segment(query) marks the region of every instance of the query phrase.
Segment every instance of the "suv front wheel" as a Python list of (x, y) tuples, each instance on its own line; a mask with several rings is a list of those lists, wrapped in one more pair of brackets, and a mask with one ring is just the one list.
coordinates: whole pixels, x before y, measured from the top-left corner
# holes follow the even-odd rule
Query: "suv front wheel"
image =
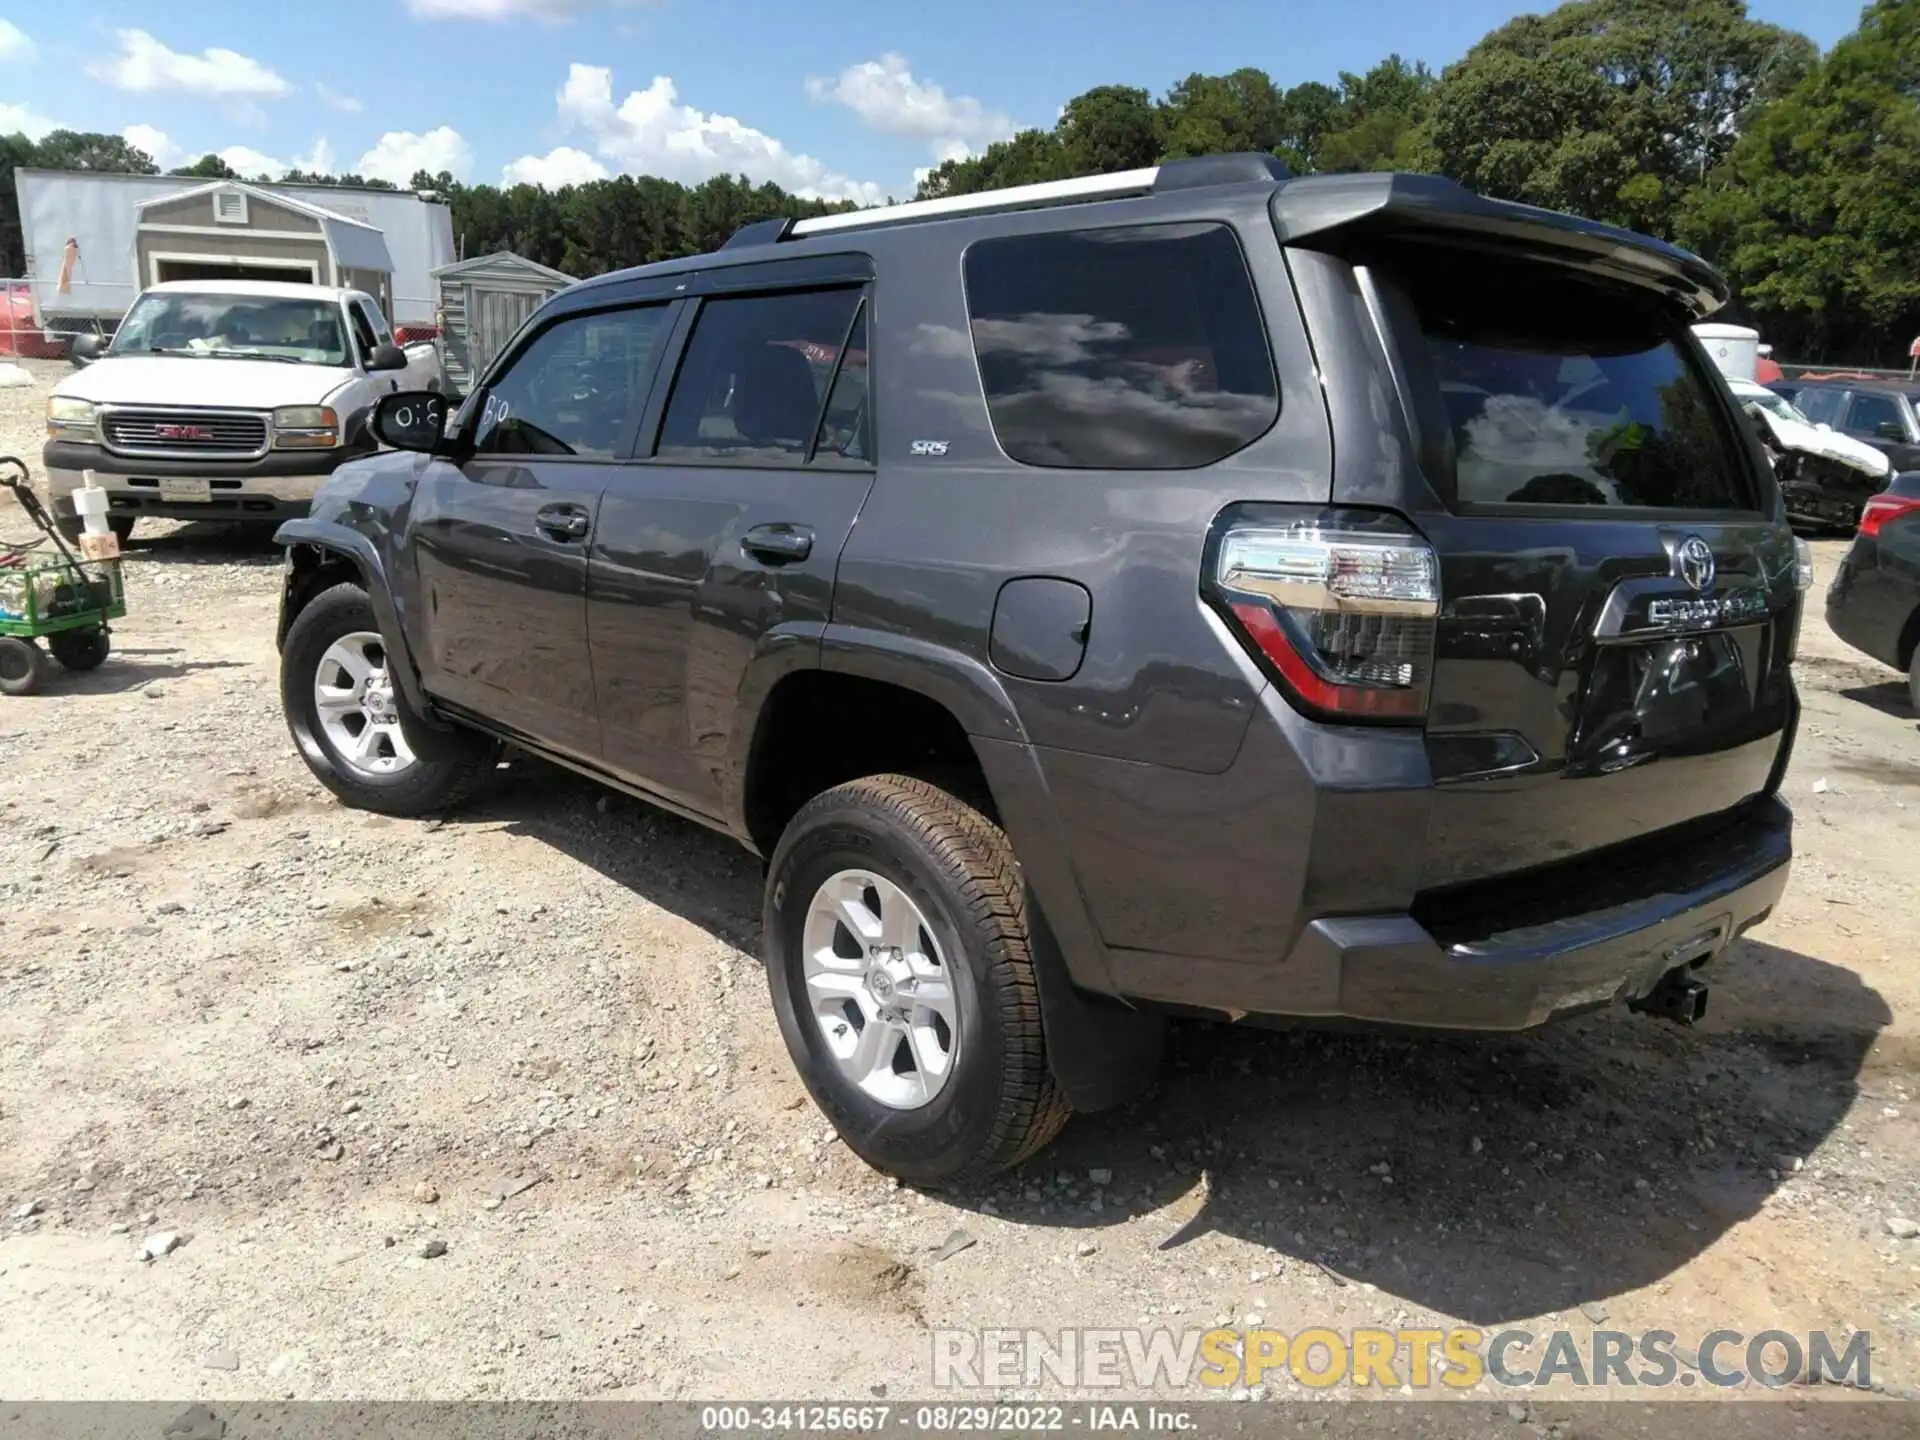
[(1071, 1112), (1048, 1069), (1022, 881), (1008, 839), (986, 816), (953, 795), (920, 779), (891, 775), (864, 778), (822, 793), (803, 808), (786, 829), (770, 866), (763, 927), (766, 964), (778, 1023), (803, 1082), (848, 1146), (871, 1166), (906, 1181), (965, 1185), (1026, 1159), (1052, 1140)]
[(407, 729), (420, 729), (391, 673), (389, 659), (367, 595), (359, 586), (342, 582), (317, 595), (295, 618), (282, 649), (282, 700), (289, 728), (302, 756), (316, 777), (342, 801), (357, 808), (403, 817), (433, 814), (459, 804), (494, 770), (501, 749), (492, 739), (466, 731), (441, 738), (433, 759), (417, 753)]

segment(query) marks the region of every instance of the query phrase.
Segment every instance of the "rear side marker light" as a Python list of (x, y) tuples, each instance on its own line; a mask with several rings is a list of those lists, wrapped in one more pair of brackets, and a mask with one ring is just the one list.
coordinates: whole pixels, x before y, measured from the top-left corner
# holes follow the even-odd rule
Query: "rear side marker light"
[(1303, 708), (1332, 717), (1363, 720), (1418, 721), (1426, 712), (1440, 602), (1439, 565), (1432, 549), (1391, 517), (1332, 511), (1287, 526), (1233, 524), (1219, 539), (1209, 585), (1244, 639)]
[(1902, 516), (1920, 511), (1920, 498), (1889, 493), (1871, 496), (1864, 505), (1858, 529), (1859, 533), (1871, 537), (1878, 537), (1884, 525)]

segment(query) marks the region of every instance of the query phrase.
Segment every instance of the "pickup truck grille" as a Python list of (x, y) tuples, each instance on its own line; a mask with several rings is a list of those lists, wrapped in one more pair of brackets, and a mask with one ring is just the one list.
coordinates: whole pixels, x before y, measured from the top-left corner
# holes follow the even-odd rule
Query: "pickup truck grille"
[(176, 409), (115, 408), (104, 410), (101, 430), (107, 449), (129, 455), (253, 457), (267, 452), (267, 417), (253, 412)]

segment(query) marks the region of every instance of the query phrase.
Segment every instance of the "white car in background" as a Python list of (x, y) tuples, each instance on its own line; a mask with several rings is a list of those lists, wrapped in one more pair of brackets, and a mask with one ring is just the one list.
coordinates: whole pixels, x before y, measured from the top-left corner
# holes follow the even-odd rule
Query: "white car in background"
[(123, 541), (142, 517), (274, 521), (306, 514), (316, 488), (342, 461), (378, 448), (366, 424), (379, 397), (396, 390), (446, 389), (438, 352), (431, 342), (400, 348), (373, 298), (358, 291), (291, 283), (208, 280), (156, 284), (134, 301), (108, 347), (76, 342), (86, 366), (61, 381), (48, 399), (44, 458), (50, 501), (63, 526), (78, 531), (69, 497), (90, 470), (109, 495), (109, 523)]
[(1887, 488), (1895, 469), (1882, 450), (1808, 419), (1787, 398), (1756, 382), (1729, 378), (1728, 385), (1743, 410), (1755, 420), (1776, 477), (1789, 518), (1800, 524), (1852, 530), (1858, 523), (1867, 498)]

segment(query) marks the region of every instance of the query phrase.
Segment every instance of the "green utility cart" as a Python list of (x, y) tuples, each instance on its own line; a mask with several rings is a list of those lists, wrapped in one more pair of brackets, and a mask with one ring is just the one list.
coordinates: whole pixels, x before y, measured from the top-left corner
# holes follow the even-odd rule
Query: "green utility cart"
[(46, 655), (38, 643), (44, 640), (53, 658), (71, 670), (93, 670), (105, 661), (110, 651), (110, 622), (125, 615), (124, 587), (120, 559), (84, 560), (71, 551), (31, 486), (26, 466), (14, 456), (0, 456), (0, 484), (5, 486), (40, 531), (40, 537), (18, 545), (0, 542), (0, 695), (28, 695), (40, 690), (47, 673)]

